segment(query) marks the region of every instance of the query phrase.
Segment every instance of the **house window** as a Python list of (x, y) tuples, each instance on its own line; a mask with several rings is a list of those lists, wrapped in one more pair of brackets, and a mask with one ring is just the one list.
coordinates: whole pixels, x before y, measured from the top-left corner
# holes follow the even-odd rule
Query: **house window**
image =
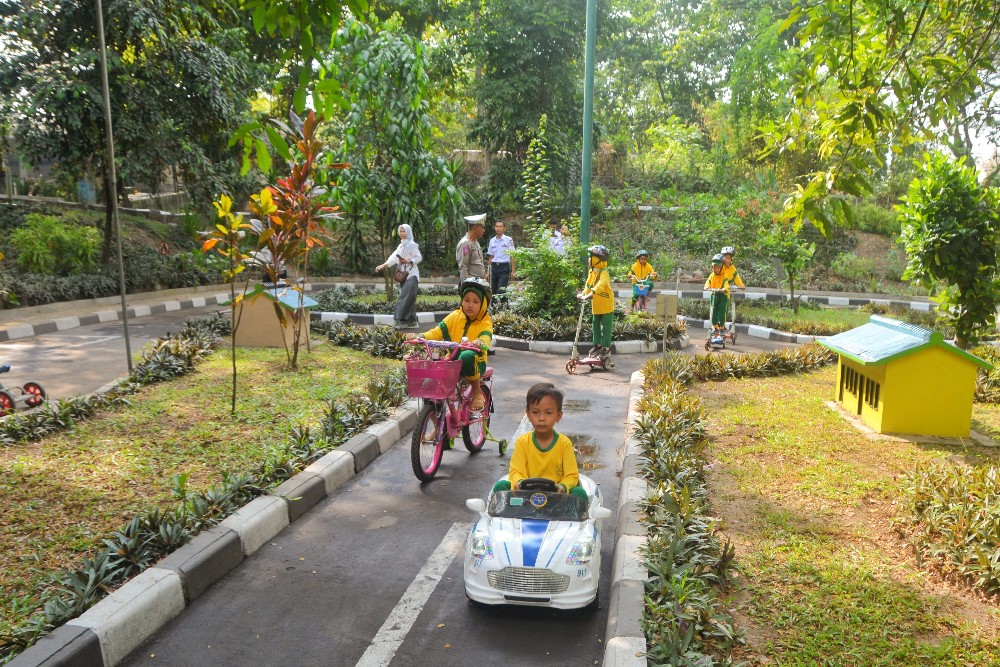
[(870, 408), (877, 411), (879, 404), (880, 384), (869, 378), (864, 378), (864, 391), (863, 400)]
[(850, 367), (844, 367), (844, 386), (847, 391), (856, 396), (859, 394), (859, 387), (861, 376), (857, 371)]

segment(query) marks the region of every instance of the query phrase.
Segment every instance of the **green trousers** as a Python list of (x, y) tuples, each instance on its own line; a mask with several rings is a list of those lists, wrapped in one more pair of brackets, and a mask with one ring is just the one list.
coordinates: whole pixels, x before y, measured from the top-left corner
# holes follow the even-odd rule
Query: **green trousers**
[(599, 345), (609, 349), (612, 344), (613, 311), (605, 314), (592, 316), (593, 342), (595, 346)]
[(711, 298), (711, 320), (713, 327), (717, 327), (724, 328), (726, 321), (728, 312), (729, 298), (722, 292), (714, 292)]

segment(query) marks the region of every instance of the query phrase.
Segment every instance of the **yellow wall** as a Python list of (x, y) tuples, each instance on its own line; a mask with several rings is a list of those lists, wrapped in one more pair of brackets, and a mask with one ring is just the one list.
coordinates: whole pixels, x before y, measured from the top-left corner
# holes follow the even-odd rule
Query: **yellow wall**
[(977, 373), (977, 365), (940, 347), (930, 347), (886, 364), (885, 398), (889, 406), (884, 415), (880, 432), (921, 434), (951, 437), (968, 437), (969, 433)]
[[(244, 347), (290, 347), (293, 342), (292, 310), (285, 308), (286, 325), (282, 328), (275, 312), (274, 303), (271, 299), (261, 294), (255, 294), (236, 306), (236, 315), (239, 319), (239, 325), (236, 331), (235, 344)], [(300, 324), (301, 329), (300, 340), (304, 342), (309, 334), (309, 313), (305, 310), (305, 316)]]
[[(883, 401), (886, 366), (864, 366), (840, 355), (838, 367), (838, 374), (835, 399), (841, 402), (847, 410), (856, 415), (860, 416), (863, 422), (875, 430), (881, 432), (884, 409)], [(872, 380), (880, 385), (877, 407), (873, 408), (864, 400), (866, 379)], [(841, 385), (846, 369), (851, 369), (860, 376), (856, 393), (852, 392), (847, 383), (844, 383), (843, 394), (841, 399)]]

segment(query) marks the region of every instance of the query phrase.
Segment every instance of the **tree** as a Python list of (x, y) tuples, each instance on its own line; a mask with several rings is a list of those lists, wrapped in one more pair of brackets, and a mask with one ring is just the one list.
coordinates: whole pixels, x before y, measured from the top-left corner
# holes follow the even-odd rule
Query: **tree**
[(536, 224), (545, 224), (545, 209), (550, 193), (551, 181), (547, 157), (546, 132), (547, 116), (543, 113), (539, 120), (537, 134), (529, 144), (522, 174), (524, 196), (524, 200)]
[(1000, 295), (1000, 282), (997, 275), (997, 253), (1000, 241), (1000, 189), (979, 186), (976, 170), (964, 165), (964, 160), (953, 161), (947, 156), (939, 153), (925, 156), (920, 177), (914, 179), (902, 204), (897, 207), (903, 220), (902, 237), (909, 260), (903, 277), (932, 290), (941, 289), (938, 296), (940, 307), (956, 330), (955, 346), (965, 349), (976, 342), (985, 328), (994, 324)]
[[(989, 110), (1000, 83), (996, 45), (1000, 31), (1000, 3), (996, 0), (946, 0), (930, 3), (872, 0), (829, 0), (825, 2), (798, 1), (781, 28), (797, 27), (798, 50), (805, 66), (793, 86), (794, 107), (771, 142), (776, 151), (811, 147), (820, 163), (819, 169), (803, 174), (786, 206), (785, 219), (809, 218), (824, 232), (827, 224), (847, 216), (847, 208), (837, 194), (863, 194), (871, 190), (868, 173), (884, 166), (889, 152), (899, 152), (915, 142), (939, 139), (969, 115), (968, 110), (978, 104)], [(995, 124), (995, 115), (983, 113), (981, 122)]]
[[(337, 207), (328, 205), (329, 191), (319, 184), (325, 181), (326, 169), (343, 169), (349, 165), (342, 163), (325, 164), (324, 144), (317, 135), (320, 118), (311, 110), (303, 121), (291, 112), (292, 127), (281, 126), (286, 135), (295, 141), (291, 143), (295, 151), (289, 160), (290, 175), (277, 181), (251, 198), (250, 211), (256, 216), (254, 228), (257, 236), (257, 259), (257, 265), (263, 269), (271, 284), (277, 284), (284, 267), (300, 265), (303, 280), (308, 276), (308, 251), (323, 244), (320, 238), (322, 221), (337, 216)], [(293, 337), (291, 350), (286, 349), (290, 368), (296, 369), (301, 340), (301, 324), (308, 315), (303, 306), (304, 291), (301, 283), (289, 286), (300, 296), (293, 317)], [(286, 326), (285, 312), (276, 300), (273, 306), (280, 326)]]
[[(401, 223), (410, 224), (419, 239), (432, 229), (456, 221), (462, 197), (446, 161), (430, 152), (431, 124), (428, 113), (426, 61), (421, 44), (405, 33), (398, 21), (392, 20), (373, 27), (348, 18), (334, 39), (335, 59), (326, 64), (327, 71), (342, 84), (346, 111), (342, 142), (337, 151), (338, 159), (352, 166), (338, 175), (332, 193), (354, 225), (367, 224), (375, 229), (383, 258), (392, 246), (393, 233)], [(387, 299), (391, 299), (391, 282), (386, 275)]]
[[(206, 206), (218, 191), (250, 192), (251, 183), (238, 177), (236, 157), (225, 144), (229, 133), (248, 117), (251, 82), (260, 72), (242, 40), (248, 35), (239, 24), (223, 24), (200, 4), (173, 0), (152, 3), (139, 0), (105, 0), (104, 5), (111, 98), (120, 194), (125, 192), (124, 185), (144, 181), (155, 187), (166, 167), (176, 165), (194, 199)], [(89, 0), (56, 0), (44, 3), (17, 3), (18, 11), (3, 22), (1, 38), (9, 45), (0, 61), (0, 79), (8, 93), (6, 114), (20, 152), (31, 161), (56, 159), (59, 171), (70, 181), (106, 174), (105, 149), (106, 143), (93, 2)], [(105, 259), (109, 256), (112, 233), (109, 213), (105, 227)]]
[(232, 214), (232, 199), (223, 194), (213, 205), (222, 222), (218, 223), (204, 242), (202, 248), (203, 252), (214, 250), (226, 258), (227, 268), (223, 272), (223, 278), (230, 286), (231, 327), (232, 333), (231, 356), (232, 379), (231, 386), (231, 413), (235, 415), (237, 391), (236, 338), (242, 314), (242, 309), (237, 313), (237, 305), (242, 301), (245, 293), (237, 295), (235, 285), (236, 277), (246, 269), (244, 261), (248, 256), (241, 251), (241, 242), (247, 230), (252, 229), (250, 225), (243, 222), (243, 216)]
[(801, 235), (803, 225), (801, 221), (783, 219), (779, 216), (775, 216), (774, 224), (770, 232), (763, 240), (763, 244), (781, 264), (788, 278), (789, 284), (790, 300), (794, 313), (798, 314), (798, 301), (795, 295), (795, 279), (808, 264), (811, 260), (816, 250), (816, 243), (804, 240)]

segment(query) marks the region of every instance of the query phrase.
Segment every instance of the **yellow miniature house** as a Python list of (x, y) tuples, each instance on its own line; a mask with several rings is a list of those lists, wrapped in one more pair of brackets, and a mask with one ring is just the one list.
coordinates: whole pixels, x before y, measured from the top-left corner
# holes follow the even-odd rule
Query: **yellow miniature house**
[[(282, 283), (275, 285), (258, 283), (237, 306), (235, 315), (239, 320), (234, 342), (236, 345), (248, 347), (290, 347), (294, 339), (295, 313), (299, 305), (300, 297), (306, 312), (299, 323), (300, 331), (300, 342), (308, 339), (310, 328), (310, 321), (308, 310), (319, 305), (314, 299)], [(284, 311), (285, 323), (282, 327), (275, 311), (275, 304)]]
[(946, 342), (941, 334), (919, 326), (873, 315), (868, 323), (852, 330), (818, 341), (839, 355), (836, 395), (837, 402), (877, 432), (968, 438), (978, 367), (992, 369), (991, 364)]

